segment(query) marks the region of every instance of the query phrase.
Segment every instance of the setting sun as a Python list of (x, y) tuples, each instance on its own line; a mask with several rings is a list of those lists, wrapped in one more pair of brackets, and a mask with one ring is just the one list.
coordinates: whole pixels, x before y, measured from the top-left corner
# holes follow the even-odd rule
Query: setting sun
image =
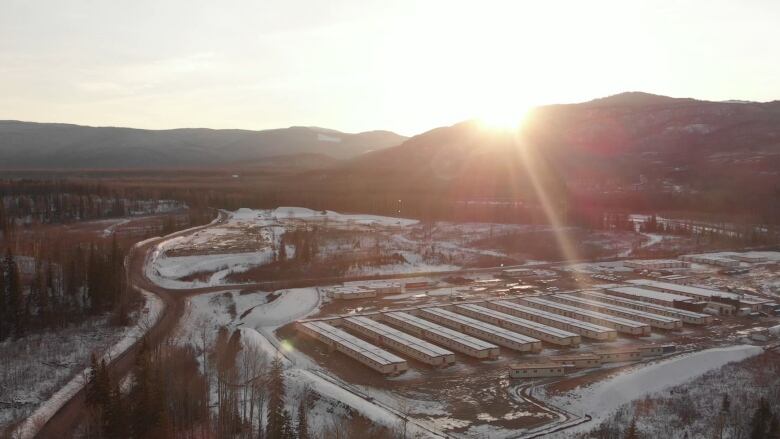
[(491, 129), (511, 131), (519, 128), (526, 116), (529, 110), (528, 107), (513, 106), (512, 108), (502, 108), (497, 106), (493, 111), (488, 111), (479, 116), (478, 120), (485, 126)]

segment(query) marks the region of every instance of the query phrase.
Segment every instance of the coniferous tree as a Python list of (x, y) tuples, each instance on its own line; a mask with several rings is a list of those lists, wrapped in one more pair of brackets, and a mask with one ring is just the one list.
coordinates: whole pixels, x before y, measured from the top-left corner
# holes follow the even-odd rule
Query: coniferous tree
[(92, 406), (96, 405), (99, 398), (97, 390), (97, 376), (99, 372), (99, 365), (96, 354), (93, 352), (90, 358), (90, 363), (91, 365), (88, 379), (85, 388), (85, 401), (88, 406)]
[(286, 409), (282, 409), (282, 423), (280, 439), (295, 439), (295, 431), (293, 427), (291, 417), (289, 411)]
[(9, 249), (4, 260), (5, 280), (7, 315), (9, 330), (9, 336), (11, 332), (17, 337), (22, 335), (25, 331), (25, 325), (26, 321), (25, 317), (26, 307), (25, 299), (23, 293), (19, 270), (13, 255)]
[(7, 293), (6, 274), (5, 261), (0, 259), (0, 342), (4, 340), (10, 333), (10, 327), (9, 322), (10, 322), (8, 297)]
[(754, 414), (751, 420), (751, 432), (750, 439), (767, 439), (770, 423), (773, 416), (771, 409), (767, 401), (763, 398), (759, 401), (759, 405)]
[(309, 395), (308, 391), (304, 391), (300, 401), (299, 402), (297, 420), (297, 427), (296, 431), (298, 439), (310, 439), (309, 431), (308, 426), (308, 420), (307, 415), (308, 411)]
[(271, 364), (270, 376), (268, 390), (269, 392), (266, 437), (272, 439), (283, 438), (284, 430), (284, 420), (285, 411), (284, 407), (285, 391), (285, 386), (283, 370), (283, 365), (280, 356), (276, 355)]
[(636, 422), (635, 418), (632, 418), (631, 422), (628, 429), (627, 430), (625, 435), (625, 439), (639, 439), (640, 437), (636, 426)]

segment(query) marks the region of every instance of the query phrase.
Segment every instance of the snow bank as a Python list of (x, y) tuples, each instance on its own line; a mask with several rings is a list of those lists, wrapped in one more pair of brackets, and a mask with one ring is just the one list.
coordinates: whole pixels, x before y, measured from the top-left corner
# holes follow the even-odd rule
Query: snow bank
[(177, 279), (193, 275), (199, 273), (220, 271), (229, 269), (232, 272), (242, 272), (247, 270), (253, 266), (257, 266), (265, 264), (271, 261), (273, 257), (271, 249), (264, 251), (247, 253), (243, 253), (166, 257), (158, 259), (154, 262), (154, 268), (162, 277), (173, 279)]
[(410, 226), (418, 223), (419, 221), (410, 219), (398, 218), (374, 215), (358, 214), (342, 214), (331, 211), (317, 211), (305, 208), (297, 207), (279, 207), (273, 211), (272, 216), (278, 219), (324, 220), (340, 222), (352, 222), (356, 224), (367, 225), (392, 226)]
[[(75, 376), (64, 386), (52, 395), (48, 400), (43, 403), (26, 419), (20, 425), (12, 436), (16, 439), (22, 439), (33, 438), (44, 424), (77, 393), (85, 386), (91, 369), (87, 368)], [(164, 309), (164, 303), (155, 294), (141, 290), (146, 300), (144, 307), (139, 315), (136, 325), (128, 329), (121, 339), (108, 350), (102, 358), (107, 362), (122, 354), (147, 332), (149, 328), (158, 321)]]
[(599, 423), (609, 414), (624, 404), (644, 396), (688, 381), (698, 377), (711, 370), (719, 368), (728, 363), (740, 361), (759, 354), (763, 351), (761, 347), (749, 345), (739, 345), (730, 347), (705, 350), (640, 367), (585, 388), (579, 388), (570, 394), (549, 398), (546, 402), (579, 415), (587, 414), (593, 416), (593, 421), (565, 431), (568, 436), (575, 431), (589, 430)]
[(255, 328), (266, 327), (278, 327), (307, 316), (318, 309), (320, 302), (319, 294), (316, 288), (297, 288), (295, 289), (280, 290), (273, 293), (279, 295), (278, 298), (268, 303), (255, 306), (250, 312), (240, 320), (247, 325)]

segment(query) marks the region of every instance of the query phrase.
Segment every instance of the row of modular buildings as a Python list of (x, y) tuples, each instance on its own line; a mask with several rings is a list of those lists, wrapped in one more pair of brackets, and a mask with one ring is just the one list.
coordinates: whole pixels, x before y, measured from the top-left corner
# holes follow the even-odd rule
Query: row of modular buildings
[(632, 260), (624, 261), (623, 265), (628, 268), (631, 268), (635, 270), (653, 270), (651, 271), (659, 270), (689, 268), (690, 266), (690, 262), (672, 259), (657, 259), (655, 260)]
[(509, 368), (509, 377), (514, 378), (536, 378), (565, 376), (570, 371), (576, 369), (597, 368), (605, 364), (638, 361), (646, 358), (659, 356), (675, 352), (677, 347), (672, 344), (657, 345), (657, 344), (603, 350), (592, 352), (548, 357), (545, 362), (512, 364)]
[[(718, 290), (692, 285), (683, 285), (646, 279), (637, 279), (626, 281), (630, 284), (646, 291), (653, 291), (686, 298), (688, 302), (703, 303), (708, 310), (719, 315), (727, 315), (744, 314), (763, 311), (768, 304), (773, 303), (770, 299)], [(684, 303), (685, 299), (681, 299), (677, 302)]]
[(780, 253), (776, 252), (746, 252), (742, 253), (734, 252), (721, 252), (719, 253), (691, 254), (683, 255), (678, 258), (682, 261), (691, 262), (728, 268), (736, 268), (740, 267), (742, 262), (750, 264), (754, 264), (768, 262), (770, 257), (774, 260), (780, 260)]
[(405, 286), (402, 282), (377, 280), (376, 281), (350, 282), (340, 285), (331, 286), (322, 288), (323, 292), (330, 298), (342, 300), (372, 298), (381, 295), (403, 293), (405, 290)]
[[(454, 363), (456, 353), (479, 359), (496, 359), (500, 354), (500, 347), (522, 353), (540, 353), (544, 343), (565, 347), (578, 347), (583, 338), (601, 341), (613, 341), (619, 333), (634, 336), (647, 336), (653, 328), (668, 330), (679, 329), (683, 323), (704, 324), (711, 322), (711, 316), (639, 302), (632, 303), (618, 297), (601, 294), (607, 298), (615, 298), (611, 302), (600, 297), (597, 292), (574, 292), (563, 294), (521, 297), (514, 300), (486, 300), (435, 306), (422, 306), (403, 309), (333, 317), (297, 322), (301, 332), (316, 338), (383, 374), (399, 373), (408, 368), (391, 362), (385, 364), (377, 361), (375, 357), (390, 358), (377, 353), (386, 349), (428, 365), (442, 367)], [(621, 361), (625, 358), (631, 359), (632, 354), (605, 350), (598, 362)], [(347, 337), (333, 338), (337, 330), (368, 339), (362, 343), (363, 351), (354, 348), (355, 341)], [(340, 340), (347, 340), (347, 348), (338, 347)], [(319, 331), (310, 327), (309, 323), (317, 323)], [(706, 321), (696, 321), (699, 316)]]

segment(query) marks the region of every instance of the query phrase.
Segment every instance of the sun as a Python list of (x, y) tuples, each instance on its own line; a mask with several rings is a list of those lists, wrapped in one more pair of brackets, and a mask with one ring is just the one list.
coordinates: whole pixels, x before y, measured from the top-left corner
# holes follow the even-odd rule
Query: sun
[(502, 105), (497, 105), (489, 110), (485, 111), (477, 118), (482, 125), (492, 130), (503, 131), (515, 131), (521, 127), (530, 108), (523, 105), (514, 105), (509, 103)]

